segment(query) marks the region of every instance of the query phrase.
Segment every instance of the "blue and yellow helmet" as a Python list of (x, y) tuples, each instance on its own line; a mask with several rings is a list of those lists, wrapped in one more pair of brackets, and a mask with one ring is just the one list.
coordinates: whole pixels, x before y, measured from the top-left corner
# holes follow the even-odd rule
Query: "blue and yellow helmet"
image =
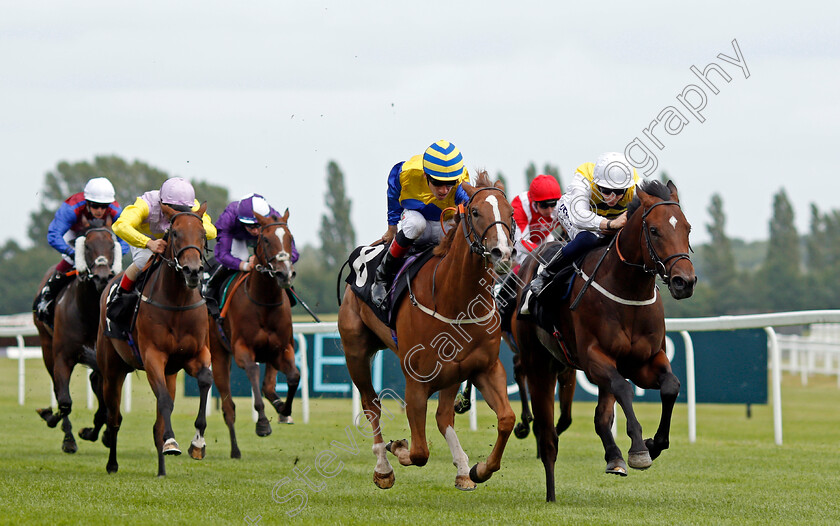
[(437, 181), (454, 182), (458, 180), (464, 173), (464, 165), (461, 153), (457, 147), (449, 142), (444, 140), (440, 140), (429, 146), (425, 151), (423, 157), (423, 169), (427, 176)]

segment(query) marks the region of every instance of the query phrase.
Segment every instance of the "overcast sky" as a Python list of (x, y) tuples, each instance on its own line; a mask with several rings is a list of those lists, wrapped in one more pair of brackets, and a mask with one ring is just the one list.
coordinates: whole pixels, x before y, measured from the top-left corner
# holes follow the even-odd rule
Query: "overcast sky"
[[(95, 156), (112, 154), (148, 163), (173, 175), (202, 179), (229, 188), (232, 199), (252, 191), (264, 194), (276, 209), (291, 208), (290, 224), (299, 244), (315, 243), (324, 205), (326, 164), (334, 159), (344, 172), (358, 242), (375, 240), (386, 228), (386, 177), (392, 165), (419, 153), (437, 139), (449, 139), (461, 149), (468, 167), (506, 175), (509, 198), (525, 190), (524, 171), (529, 162), (558, 165), (566, 183), (576, 167), (606, 151), (622, 151), (637, 136), (656, 155), (658, 166), (676, 181), (695, 244), (707, 241), (708, 205), (713, 192), (723, 195), (729, 236), (752, 240), (768, 238), (773, 195), (784, 186), (793, 204), (800, 234), (807, 233), (810, 202), (824, 211), (840, 207), (840, 162), (840, 9), (836, 2), (705, 2), (703, 6), (674, 2), (593, 3), (482, 1), (423, 2), (153, 1), (0, 2), (0, 175), (5, 186), (2, 242), (12, 237), (25, 244), (29, 213), (37, 208), (45, 174), (62, 161), (92, 161)], [(707, 99), (702, 123), (676, 99), (691, 84), (701, 87)], [(703, 70), (714, 61), (732, 78), (728, 83), (715, 73), (708, 75), (719, 91), (716, 95), (690, 71), (691, 65)], [(660, 151), (642, 131), (665, 110), (663, 122), (652, 132), (664, 148)], [(737, 59), (736, 39), (745, 69), (717, 57), (719, 53)], [(669, 135), (663, 127), (667, 119), (677, 134)], [(689, 103), (701, 103), (697, 93), (688, 96)], [(685, 115), (687, 125), (668, 106)]]

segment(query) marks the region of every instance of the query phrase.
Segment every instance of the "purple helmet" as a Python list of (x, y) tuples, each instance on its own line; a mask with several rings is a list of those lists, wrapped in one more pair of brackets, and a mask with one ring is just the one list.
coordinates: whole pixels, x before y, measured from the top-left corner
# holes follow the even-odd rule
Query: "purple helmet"
[(255, 212), (262, 216), (268, 216), (270, 212), (270, 207), (264, 197), (258, 194), (252, 193), (241, 198), (237, 207), (237, 216), (239, 221), (245, 224), (256, 224), (257, 220), (255, 216)]
[(159, 196), (162, 203), (170, 205), (177, 205), (193, 207), (195, 200), (195, 192), (193, 186), (186, 180), (180, 177), (175, 177), (165, 180), (159, 192)]

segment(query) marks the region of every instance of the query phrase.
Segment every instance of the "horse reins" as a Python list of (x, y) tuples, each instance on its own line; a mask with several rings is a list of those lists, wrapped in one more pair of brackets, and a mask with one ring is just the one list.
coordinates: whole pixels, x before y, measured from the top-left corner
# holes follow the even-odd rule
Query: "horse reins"
[[(654, 248), (651, 241), (649, 227), (646, 221), (647, 215), (656, 207), (660, 205), (674, 205), (681, 208), (680, 204), (675, 201), (661, 201), (654, 204), (643, 213), (642, 218), (642, 230), (650, 257), (654, 264), (654, 268), (649, 268), (645, 262), (641, 264), (629, 262), (621, 253), (618, 242), (615, 243), (617, 253), (622, 262), (630, 266), (641, 268), (644, 272), (660, 276), (665, 284), (670, 286), (671, 272), (676, 264), (683, 259), (691, 260), (689, 253), (678, 253), (670, 255), (663, 259), (659, 257)], [(623, 229), (616, 234), (616, 240), (620, 235)], [(666, 268), (666, 264), (671, 261), (671, 265)]]

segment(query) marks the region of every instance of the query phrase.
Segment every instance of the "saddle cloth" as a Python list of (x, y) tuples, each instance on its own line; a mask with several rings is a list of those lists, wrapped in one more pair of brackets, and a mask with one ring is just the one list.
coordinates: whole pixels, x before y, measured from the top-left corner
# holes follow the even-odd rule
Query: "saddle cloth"
[(350, 255), (348, 259), (350, 272), (345, 281), (350, 285), (351, 289), (363, 302), (369, 306), (380, 320), (394, 330), (396, 319), (395, 310), (393, 306), (397, 304), (407, 289), (407, 279), (411, 280), (428, 260), (432, 258), (434, 245), (414, 248), (409, 254), (390, 287), (388, 295), (388, 310), (384, 312), (372, 304), (370, 290), (373, 284), (376, 271), (386, 252), (387, 245), (380, 244), (371, 246), (359, 246)]

